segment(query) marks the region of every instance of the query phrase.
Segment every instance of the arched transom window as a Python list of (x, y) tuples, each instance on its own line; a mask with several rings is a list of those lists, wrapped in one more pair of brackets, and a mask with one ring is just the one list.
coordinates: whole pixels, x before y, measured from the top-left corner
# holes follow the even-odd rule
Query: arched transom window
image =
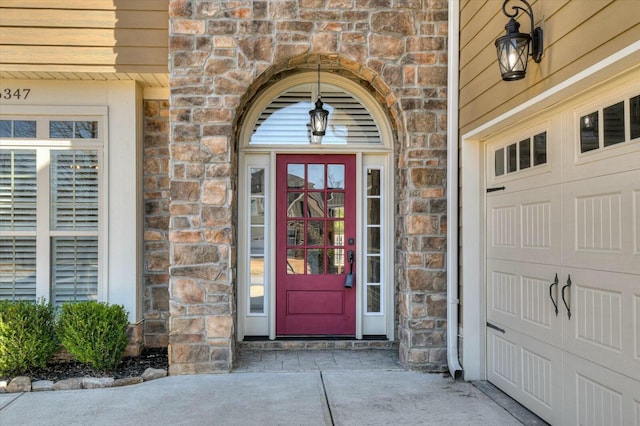
[[(301, 145), (313, 143), (311, 137), (309, 112), (314, 106), (317, 96), (317, 83), (302, 83), (289, 88), (275, 95), (256, 117), (249, 140), (249, 146), (262, 145)], [(326, 134), (321, 140), (322, 145), (365, 145), (369, 146), (382, 144), (381, 133), (372, 114), (358, 98), (344, 89), (332, 84), (322, 83), (321, 88), (322, 101), (325, 109), (329, 112)]]

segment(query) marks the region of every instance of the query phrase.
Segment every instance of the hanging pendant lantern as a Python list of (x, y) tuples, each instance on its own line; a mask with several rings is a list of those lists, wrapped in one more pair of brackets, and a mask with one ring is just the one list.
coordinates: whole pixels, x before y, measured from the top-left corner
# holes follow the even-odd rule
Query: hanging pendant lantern
[[(510, 0), (505, 0), (502, 7), (504, 15), (510, 18), (509, 22), (505, 26), (506, 34), (498, 38), (495, 42), (500, 70), (503, 80), (508, 81), (513, 81), (525, 78), (529, 55), (533, 57), (534, 62), (540, 63), (543, 52), (543, 33), (540, 27), (534, 27), (534, 21), (533, 12), (530, 5), (524, 0), (520, 0), (526, 7), (526, 9), (519, 6), (512, 6), (513, 13), (508, 13), (506, 7)], [(531, 34), (523, 33), (519, 32), (520, 24), (515, 19), (518, 14), (518, 10), (529, 16), (531, 25)]]
[(317, 100), (315, 103), (315, 108), (309, 111), (310, 119), (311, 132), (313, 136), (318, 137), (324, 136), (326, 132), (328, 118), (329, 112), (323, 108), (323, 103), (321, 99), (320, 88), (320, 65), (318, 65), (318, 95)]

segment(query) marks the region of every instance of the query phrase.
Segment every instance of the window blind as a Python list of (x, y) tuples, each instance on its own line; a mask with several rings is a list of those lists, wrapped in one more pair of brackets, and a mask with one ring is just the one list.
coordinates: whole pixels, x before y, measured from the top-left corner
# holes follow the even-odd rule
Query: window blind
[(98, 237), (54, 237), (51, 244), (52, 268), (51, 274), (52, 286), (52, 299), (55, 305), (70, 301), (97, 300), (98, 276)]
[[(251, 144), (304, 144), (309, 143), (310, 133), (309, 126), (309, 111), (315, 107), (311, 84), (303, 84), (290, 89), (284, 92), (277, 97), (265, 108), (257, 119), (251, 139)], [(332, 85), (322, 85), (321, 91), (324, 108), (329, 111), (327, 131), (321, 142), (327, 144), (378, 144), (382, 143), (377, 125), (368, 110), (355, 98), (350, 94)]]
[(98, 230), (98, 160), (97, 153), (90, 151), (52, 151), (51, 156), (51, 229), (56, 230), (72, 229), (77, 230)]
[(36, 296), (36, 241), (35, 237), (6, 237), (4, 236), (0, 238), (0, 300), (35, 300)]
[(2, 150), (0, 154), (0, 230), (7, 231), (16, 231), (35, 230), (36, 224), (36, 182), (37, 178), (36, 171), (36, 152), (31, 150)]

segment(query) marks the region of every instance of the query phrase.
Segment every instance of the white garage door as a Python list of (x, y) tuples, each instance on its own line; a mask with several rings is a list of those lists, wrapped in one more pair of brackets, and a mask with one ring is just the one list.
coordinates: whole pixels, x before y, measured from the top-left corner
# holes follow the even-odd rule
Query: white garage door
[(640, 425), (640, 83), (640, 74), (589, 93), (588, 98), (580, 99), (541, 118), (538, 125), (495, 138), (487, 144), (486, 252), (487, 370), (489, 380), (553, 425)]

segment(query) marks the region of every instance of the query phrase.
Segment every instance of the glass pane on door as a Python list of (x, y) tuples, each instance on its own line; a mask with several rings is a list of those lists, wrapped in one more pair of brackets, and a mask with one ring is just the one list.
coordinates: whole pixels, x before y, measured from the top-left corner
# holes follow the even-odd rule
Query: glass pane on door
[[(344, 272), (344, 192), (345, 166), (341, 164), (287, 164), (288, 189), (287, 194), (287, 217), (297, 219), (287, 221), (287, 241), (289, 261), (287, 268), (288, 274), (332, 274)], [(300, 247), (303, 251), (294, 249), (294, 246)], [(305, 262), (301, 267), (300, 261)]]

